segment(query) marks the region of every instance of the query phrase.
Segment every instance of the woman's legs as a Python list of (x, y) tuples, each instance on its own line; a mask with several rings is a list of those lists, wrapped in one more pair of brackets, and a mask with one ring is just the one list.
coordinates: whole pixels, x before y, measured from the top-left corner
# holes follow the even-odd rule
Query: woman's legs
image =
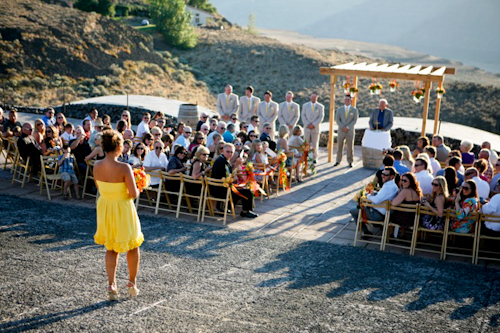
[(138, 247), (134, 249), (127, 252), (127, 259), (129, 271), (129, 281), (133, 283), (135, 286), (136, 282), (136, 279), (139, 268), (140, 258), (140, 252)]
[(106, 270), (108, 277), (109, 285), (116, 285), (116, 274), (119, 255), (118, 253), (112, 250), (107, 250), (105, 257), (106, 266)]

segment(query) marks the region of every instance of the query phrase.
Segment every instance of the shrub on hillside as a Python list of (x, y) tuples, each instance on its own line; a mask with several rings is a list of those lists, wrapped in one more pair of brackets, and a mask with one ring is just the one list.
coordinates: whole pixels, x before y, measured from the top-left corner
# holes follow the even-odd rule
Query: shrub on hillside
[(194, 48), (197, 43), (197, 36), (195, 33), (194, 29), (190, 24), (193, 15), (187, 11), (185, 2), (182, 0), (149, 0), (149, 12), (151, 17), (156, 25), (157, 30), (162, 34), (166, 42), (172, 46), (187, 49)]
[(90, 12), (95, 12), (105, 16), (114, 16), (115, 12), (115, 5), (112, 0), (78, 0), (74, 5), (74, 7), (83, 11)]

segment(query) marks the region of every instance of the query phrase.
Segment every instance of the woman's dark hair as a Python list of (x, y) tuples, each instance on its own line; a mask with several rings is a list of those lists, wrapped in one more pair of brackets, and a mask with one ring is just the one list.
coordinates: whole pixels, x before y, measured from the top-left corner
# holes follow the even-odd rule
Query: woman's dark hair
[(117, 124), (117, 130), (119, 133), (123, 133), (125, 130), (127, 126), (127, 124), (124, 120), (120, 119)]
[(463, 201), (468, 198), (474, 197), (475, 198), (479, 198), (477, 191), (477, 187), (475, 181), (473, 180), (467, 180), (462, 184), (469, 184), (469, 185), (471, 189), (468, 195), (465, 196), (461, 190), (461, 201)]
[(237, 136), (241, 141), (243, 145), (248, 139), (247, 135), (243, 132), (239, 132)]
[(168, 142), (173, 143), (174, 139), (174, 137), (170, 134), (164, 134), (161, 139), (161, 141), (165, 143)]
[(123, 144), (123, 138), (121, 134), (115, 131), (111, 130), (105, 130), (107, 131), (103, 131), (101, 144), (104, 151), (105, 152), (112, 152), (116, 150), (119, 146)]
[(408, 179), (409, 183), (409, 188), (413, 189), (417, 193), (419, 197), (422, 197), (422, 191), (417, 180), (413, 173), (409, 172), (405, 172), (401, 177), (401, 178), (405, 177), (404, 178)]
[(251, 140), (250, 139), (250, 135), (254, 134), (255, 135), (257, 136), (258, 139), (258, 137), (257, 133), (253, 130), (249, 132), (248, 135), (248, 141), (253, 141)]
[(479, 174), (483, 174), (486, 170), (488, 167), (488, 162), (485, 160), (487, 159), (479, 159), (475, 161), (473, 165), (479, 172)]
[(394, 157), (390, 155), (385, 155), (385, 157), (383, 159), (383, 165), (386, 166), (393, 166), (394, 164)]
[(146, 133), (144, 136), (143, 140), (142, 141), (144, 144), (146, 141), (147, 140), (154, 140), (154, 138), (150, 133)]
[[(176, 157), (184, 163), (187, 159), (188, 155), (187, 149), (185, 147), (181, 146), (177, 146), (175, 150), (174, 156)], [(177, 155), (183, 152), (185, 152), (184, 157), (185, 158), (181, 159)]]
[[(145, 155), (146, 148), (145, 150), (144, 148), (144, 144), (143, 143), (140, 143), (136, 144), (133, 148), (132, 152), (133, 156), (138, 157), (140, 157), (142, 159), (144, 159)], [(142, 154), (139, 156), (137, 154), (137, 148), (140, 146), (142, 146), (143, 148)]]
[(449, 166), (444, 169), (444, 176), (446, 180), (447, 185), (450, 192), (451, 193), (456, 187), (458, 182), (457, 173), (454, 167), (450, 166)]
[(426, 148), (425, 147), (430, 145), (430, 143), (429, 139), (425, 136), (422, 136), (417, 139), (417, 148), (418, 146), (418, 141), (422, 141), (423, 143), (422, 148)]

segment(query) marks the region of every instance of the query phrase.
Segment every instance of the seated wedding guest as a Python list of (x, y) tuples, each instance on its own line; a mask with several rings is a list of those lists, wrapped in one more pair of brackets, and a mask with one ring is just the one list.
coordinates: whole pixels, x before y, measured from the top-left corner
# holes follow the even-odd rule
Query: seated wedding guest
[(176, 133), (174, 137), (175, 137), (176, 140), (179, 136), (183, 135), (184, 131), (184, 127), (186, 126), (184, 122), (179, 122), (176, 127)]
[(429, 166), (434, 177), (435, 176), (436, 176), (438, 171), (442, 169), (441, 168), (439, 161), (435, 159), (436, 153), (436, 149), (432, 146), (426, 146), (424, 150), (424, 151), (429, 157), (430, 162), (430, 166)]
[(233, 165), (234, 166), (237, 159), (240, 155), (242, 150), (243, 150), (243, 145), (240, 139), (239, 138), (235, 138), (232, 143), (234, 145), (235, 149), (235, 153), (230, 161), (231, 165)]
[(30, 163), (32, 175), (37, 176), (41, 166), (41, 162), (40, 157), (42, 154), (42, 149), (38, 143), (31, 134), (33, 131), (31, 124), (27, 123), (24, 123), (22, 129), (22, 133), (17, 143), (19, 153), (24, 160), (26, 161), (29, 156), (30, 158)]
[(156, 121), (161, 118), (165, 116), (163, 112), (161, 111), (157, 111), (154, 116), (153, 119), (153, 120), (157, 120)]
[(128, 128), (124, 131), (123, 135), (123, 139), (126, 140), (133, 140), (134, 138), (134, 133), (132, 129)]
[(67, 123), (68, 123), (64, 114), (60, 112), (56, 114), (56, 124), (55, 124), (59, 137), (64, 133), (65, 127)]
[(161, 140), (163, 133), (161, 129), (158, 127), (156, 126), (151, 129), (150, 133), (155, 141), (157, 140)]
[(0, 126), (4, 126), (3, 125), (7, 120), (4, 115), (4, 111), (0, 106)]
[(22, 128), (18, 126), (16, 126), (13, 131), (12, 134), (13, 134), (13, 138), (17, 143), (18, 138), (22, 135)]
[(386, 154), (383, 159), (382, 163), (383, 163), (382, 167), (377, 171), (374, 178), (374, 181), (380, 188), (383, 184), (383, 179), (381, 176), (381, 174), (386, 167), (393, 167), (394, 165), (394, 158), (392, 155)]
[(95, 158), (96, 160), (100, 160), (104, 159), (105, 155), (102, 146), (102, 132), (98, 133), (97, 133), (94, 139), (95, 141), (95, 146), (92, 151), (89, 155), (85, 157), (85, 161), (88, 161)]
[(422, 214), (421, 219), (422, 226), (427, 229), (434, 230), (444, 230), (445, 223), (446, 217), (444, 212), (447, 199), (449, 198), (449, 194), (446, 179), (442, 176), (438, 176), (433, 179), (432, 186), (433, 190), (429, 200), (423, 199), (422, 202), (422, 206), (427, 208), (431, 210), (431, 211), (438, 216)]
[[(482, 208), (482, 213), (487, 215), (491, 215), (500, 216), (500, 194), (495, 194), (488, 203), (484, 204)], [(482, 228), (481, 233), (487, 235), (497, 237), (500, 235), (500, 223), (488, 222), (484, 222), (484, 226), (487, 228)]]
[(444, 171), (443, 175), (446, 181), (447, 187), (449, 191), (450, 196), (454, 198), (455, 198), (457, 191), (458, 186), (459, 188), (458, 181), (457, 172), (454, 167), (449, 166), (442, 170)]
[(168, 158), (170, 155), (172, 146), (174, 139), (174, 137), (170, 134), (164, 134), (162, 137), (161, 141), (164, 143), (164, 152), (167, 156)]
[(240, 123), (238, 117), (236, 113), (232, 113), (230, 117), (232, 118), (228, 121), (227, 125), (232, 124), (234, 124), (234, 128), (235, 132), (238, 132), (238, 130)]
[(85, 132), (82, 126), (77, 126), (75, 132), (76, 138), (70, 141), (69, 145), (77, 163), (79, 169), (78, 169), (81, 175), (85, 175), (86, 169), (87, 169), (87, 165), (85, 161), (85, 157), (89, 155), (92, 151), (87, 139)]
[(401, 161), (401, 164), (405, 165), (411, 173), (413, 170), (413, 169), (415, 161), (411, 153), (411, 152), (410, 148), (406, 145), (400, 145), (402, 146), (398, 146), (397, 149), (401, 150), (403, 154), (403, 157)]
[(37, 119), (34, 124), (35, 124), (34, 130), (33, 133), (33, 137), (40, 146), (45, 136), (45, 126), (44, 122), (40, 119)]
[(127, 130), (128, 128), (126, 122), (123, 120), (119, 120), (116, 125), (116, 131), (123, 135), (126, 129)]
[(492, 149), (491, 148), (491, 143), (487, 141), (485, 141), (484, 143), (483, 141), (481, 148), (489, 151), (489, 160), (493, 166), (494, 165), (495, 165), (498, 160), (498, 154)]
[(59, 152), (62, 148), (63, 144), (61, 139), (58, 137), (57, 130), (55, 126), (50, 126), (46, 128), (46, 136), (42, 142), (41, 146), (42, 150), (42, 155), (47, 156), (51, 154)]
[(260, 137), (260, 141), (264, 142), (268, 142), (269, 144), (270, 149), (274, 151), (276, 150), (276, 143), (271, 136), (273, 128), (272, 127), (270, 123), (265, 123), (263, 126), (263, 132)]
[(492, 180), (493, 175), (493, 165), (491, 161), (490, 163), (490, 152), (488, 149), (482, 148), (478, 156), (478, 159), (484, 159), (486, 163), (486, 168), (483, 174), (486, 179), (484, 179), (488, 182)]
[(288, 146), (295, 147), (299, 147), (303, 145), (304, 144), (304, 140), (302, 138), (303, 130), (301, 126), (299, 125), (298, 125), (293, 128), (292, 135), (288, 141)]
[(227, 142), (232, 142), (236, 136), (236, 128), (234, 124), (230, 123), (227, 125), (227, 129), (224, 133), (223, 136), (223, 140)]
[(17, 121), (18, 115), (17, 116), (17, 112), (14, 108), (9, 111), (9, 118), (3, 122), (2, 131), (2, 136), (5, 138), (12, 137), (13, 135), (13, 129), (17, 126), (22, 127), (21, 123)]
[(221, 139), (216, 145), (215, 151), (213, 156), (213, 160), (217, 159), (222, 153), (224, 145), (227, 143)]
[(87, 119), (82, 122), (82, 127), (84, 131), (86, 140), (89, 141), (92, 133), (92, 129), (93, 129), (91, 120)]
[(458, 218), (450, 220), (450, 230), (454, 232), (461, 233), (469, 233), (474, 230), (475, 217), (474, 219), (471, 214), (479, 212), (480, 206), (480, 202), (476, 188), (476, 183), (472, 180), (466, 180), (462, 186), (460, 192), (457, 194), (454, 205), (456, 212)]
[(222, 135), (219, 135), (221, 134), (215, 132), (215, 133), (212, 137), (212, 144), (211, 144), (207, 146), (210, 151), (212, 155), (212, 157), (215, 152), (217, 147), (217, 145), (222, 139)]
[(145, 133), (143, 137), (142, 143), (144, 144), (146, 150), (146, 154), (147, 154), (154, 149), (154, 138), (152, 134), (150, 133)]
[(255, 115), (251, 117), (247, 132), (249, 133), (252, 131), (258, 132), (259, 126), (260, 121), (258, 116)]
[(500, 192), (500, 183), (499, 185), (500, 177), (500, 161), (497, 160), (496, 164), (495, 165), (496, 174), (495, 175), (492, 179), (489, 184), (490, 185), (490, 189), (493, 194), (496, 194)]
[(181, 146), (185, 148), (185, 150), (188, 150), (189, 146), (191, 143), (190, 138), (192, 133), (192, 129), (188, 126), (184, 126), (182, 134), (177, 137), (173, 144), (173, 148), (175, 151), (177, 146)]
[(417, 139), (417, 146), (414, 150), (413, 153), (413, 157), (415, 158), (420, 154), (424, 152), (424, 149), (425, 147), (430, 145), (430, 143), (429, 139), (425, 136), (422, 136)]
[(106, 115), (103, 115), (102, 119), (103, 125), (111, 126), (111, 117), (109, 115), (105, 114)]
[[(221, 179), (226, 177), (232, 174), (232, 167), (229, 162), (234, 155), (235, 149), (233, 145), (228, 142), (223, 149), (223, 153), (214, 162), (212, 170), (212, 178)], [(253, 203), (253, 193), (247, 189), (238, 189), (241, 194), (246, 198), (244, 198), (231, 192), (232, 198), (235, 205), (241, 200), (244, 207), (239, 215), (243, 217), (254, 218), (259, 215), (253, 212), (252, 213)], [(227, 193), (227, 189), (222, 187), (211, 187), (210, 191), (213, 196), (220, 198), (226, 198)]]
[(143, 115), (142, 120), (137, 127), (136, 136), (136, 137), (142, 141), (144, 135), (150, 133), (149, 123), (151, 119), (151, 115), (147, 112), (146, 111)]
[(208, 136), (210, 128), (208, 124), (204, 123), (206, 124), (203, 124), (200, 128), (200, 132), (204, 134), (205, 138)]
[(420, 156), (416, 158), (414, 169), (416, 178), (422, 190), (423, 195), (430, 195), (432, 192), (432, 181), (434, 177), (432, 175), (429, 171), (429, 163), (427, 159)]
[[(277, 152), (282, 151), (286, 153), (291, 151), (288, 146), (288, 141), (289, 129), (287, 125), (280, 125), (278, 132), (279, 138), (277, 142)], [(290, 167), (295, 165), (297, 182), (302, 182), (301, 177), (300, 168), (301, 170), (301, 163), (298, 163), (298, 158), (300, 157), (297, 150), (294, 148), (294, 160), (291, 159), (291, 157), (288, 157), (285, 163), (286, 167)]]
[(189, 145), (188, 150), (191, 152), (193, 152), (194, 148), (195, 148), (201, 145), (205, 146), (205, 137), (203, 133), (201, 132), (197, 132), (194, 136), (193, 142)]
[[(203, 146), (198, 146), (194, 155), (194, 158), (189, 170), (189, 176), (190, 176), (197, 180), (205, 176), (211, 170), (211, 166), (209, 162), (208, 163), (209, 152), (207, 148)], [(187, 193), (193, 195), (200, 195), (202, 188), (202, 184), (195, 184), (187, 182), (185, 184)]]
[(166, 119), (162, 117), (157, 120), (157, 127), (161, 130), (162, 134), (163, 134), (165, 127), (166, 123)]
[[(143, 143), (139, 143), (134, 146), (132, 150), (132, 154), (129, 157), (127, 163), (131, 165), (134, 169), (135, 168), (142, 166), (143, 164), (144, 159), (146, 155), (146, 151)], [(164, 164), (168, 166), (168, 163)]]
[(394, 165), (393, 165), (398, 173), (401, 175), (405, 174), (411, 170), (402, 163), (403, 153), (401, 150), (397, 149), (393, 152), (394, 161)]
[(475, 158), (475, 157), (474, 153), (470, 152), (472, 150), (473, 146), (472, 142), (471, 142), (467, 140), (462, 140), (460, 144), (460, 150), (462, 154), (462, 163), (468, 165), (472, 164), (474, 162)]
[(213, 117), (209, 120), (209, 133), (213, 133), (212, 132), (216, 131), (218, 124), (218, 119), (217, 119)]
[(150, 133), (151, 131), (154, 127), (157, 127), (157, 120), (153, 119), (149, 122), (148, 126), (149, 124)]
[(89, 143), (92, 149), (94, 149), (96, 145), (95, 142), (95, 137), (97, 133), (102, 133), (103, 131), (104, 124), (101, 118), (98, 117), (94, 122), (94, 130), (91, 134), (89, 141)]
[(52, 126), (56, 124), (55, 112), (53, 108), (47, 108), (45, 112), (45, 114), (42, 120), (44, 122), (46, 129), (48, 126)]
[(237, 136), (237, 138), (239, 138), (242, 143), (243, 144), (248, 141), (248, 138), (246, 132), (244, 132), (240, 131)]
[(74, 133), (74, 127), (72, 123), (67, 123), (64, 128), (64, 132), (62, 133), (60, 137), (63, 141), (63, 144), (68, 144), (70, 141), (75, 139), (76, 137)]
[[(154, 149), (145, 155), (144, 162), (143, 161), (144, 170), (147, 172), (159, 170), (160, 171), (166, 171), (169, 162), (166, 156), (163, 152), (164, 144), (160, 141), (155, 141), (154, 144)], [(161, 182), (161, 177), (151, 177), (150, 183), (152, 187), (157, 187)], [(141, 146), (145, 148), (143, 143), (138, 143), (134, 152), (134, 154), (136, 150), (139, 154), (137, 147)]]
[(218, 133), (221, 137), (222, 138), (226, 130), (226, 123), (222, 121), (217, 124), (216, 131), (210, 133), (207, 138), (207, 147), (210, 147), (214, 142), (214, 135)]
[[(458, 157), (452, 156), (448, 161), (448, 166), (452, 167), (456, 170), (457, 181), (456, 185), (458, 186), (462, 186), (461, 185), (465, 179), (464, 178), (464, 174), (459, 171), (463, 167), (461, 159)], [(445, 172), (443, 168), (436, 174), (439, 176), (444, 176)], [(451, 190), (450, 188), (450, 192), (451, 194)]]
[(478, 170), (479, 174), (479, 178), (487, 182), (489, 182), (489, 181), (485, 174), (487, 167), (487, 162), (486, 160), (481, 158), (481, 159), (476, 160), (473, 164), (474, 167)]
[(183, 164), (187, 161), (187, 159), (188, 153), (186, 148), (182, 146), (176, 146), (174, 155), (170, 158), (168, 163), (167, 170), (166, 170), (169, 174), (182, 173), (188, 168)]
[(196, 126), (196, 131), (200, 131), (202, 125), (207, 123), (208, 118), (208, 114), (207, 114), (204, 112), (203, 111), (200, 115), (200, 118)]
[(124, 110), (121, 115), (121, 117), (120, 119), (125, 121), (128, 129), (130, 129), (132, 128), (131, 119), (131, 114), (128, 110)]
[(475, 187), (476, 187), (479, 198), (483, 200), (483, 201), (489, 198), (489, 194), (490, 190), (489, 184), (485, 181), (479, 178), (479, 174), (478, 170), (474, 167), (471, 167), (466, 170), (465, 176), (465, 180), (473, 180), (475, 183)]
[[(398, 192), (398, 187), (395, 182), (394, 179), (396, 175), (396, 170), (392, 167), (386, 167), (383, 171), (381, 175), (383, 180), (383, 185), (379, 192), (373, 195), (369, 194), (366, 199), (377, 205), (382, 203), (385, 201), (391, 201), (397, 196)], [(382, 221), (385, 219), (386, 209), (384, 208), (379, 208), (367, 207), (365, 211), (368, 220), (378, 221)], [(349, 211), (356, 222), (358, 218), (359, 211), (357, 207), (354, 207)], [(371, 234), (366, 227), (365, 223), (362, 224), (363, 231), (367, 234)]]
[(128, 163), (129, 159), (131, 155), (132, 147), (133, 145), (131, 140), (124, 140), (122, 154), (118, 157), (118, 161), (129, 164)]
[[(414, 205), (419, 204), (422, 199), (422, 192), (417, 181), (415, 177), (412, 173), (408, 172), (401, 176), (400, 181), (402, 186), (402, 190), (399, 193), (391, 202), (391, 206), (398, 206), (402, 204), (407, 204)], [(396, 210), (392, 212), (391, 217), (391, 222), (399, 225), (403, 233), (407, 229), (414, 226), (415, 214), (414, 212), (405, 212)], [(395, 227), (394, 234), (397, 238), (399, 228)]]
[[(84, 118), (82, 122), (82, 127), (83, 127), (85, 131), (92, 133), (94, 130), (94, 123), (98, 116), (98, 111), (96, 108), (92, 108), (89, 112), (87, 117)], [(85, 126), (86, 121), (88, 121), (88, 128), (86, 128), (86, 124)], [(89, 139), (89, 135), (87, 135), (87, 140)]]
[(244, 132), (242, 133), (247, 133), (248, 131), (249, 126), (247, 122), (243, 121), (239, 124), (239, 133)]
[(251, 146), (253, 141), (258, 138), (258, 136), (257, 132), (256, 132), (252, 130), (248, 134), (248, 141), (247, 141), (243, 144), (250, 146)]
[(59, 158), (57, 163), (59, 166), (59, 173), (61, 174), (61, 178), (64, 183), (63, 196), (64, 200), (69, 200), (69, 194), (68, 190), (71, 183), (74, 185), (75, 196), (77, 200), (80, 200), (81, 198), (79, 194), (78, 178), (77, 177), (74, 170), (74, 164), (75, 162), (73, 156), (71, 156), (71, 150), (68, 145), (63, 145), (62, 150), (63, 154)]
[(435, 157), (438, 162), (445, 162), (447, 158), (450, 151), (451, 151), (450, 147), (449, 147), (444, 144), (444, 140), (442, 136), (440, 135), (434, 135), (432, 138), (432, 146), (436, 147), (436, 150)]

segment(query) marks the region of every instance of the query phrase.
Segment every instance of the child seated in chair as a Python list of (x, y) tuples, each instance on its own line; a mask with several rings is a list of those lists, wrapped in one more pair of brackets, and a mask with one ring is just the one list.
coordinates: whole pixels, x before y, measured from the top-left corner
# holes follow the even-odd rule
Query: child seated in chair
[(59, 173), (61, 174), (61, 178), (64, 183), (63, 196), (65, 201), (69, 199), (69, 194), (68, 192), (70, 184), (73, 183), (75, 192), (76, 199), (80, 200), (81, 198), (79, 194), (78, 179), (76, 176), (74, 169), (74, 164), (75, 162), (74, 157), (71, 156), (71, 148), (67, 145), (63, 145), (63, 154), (59, 158), (58, 162), (59, 168)]

